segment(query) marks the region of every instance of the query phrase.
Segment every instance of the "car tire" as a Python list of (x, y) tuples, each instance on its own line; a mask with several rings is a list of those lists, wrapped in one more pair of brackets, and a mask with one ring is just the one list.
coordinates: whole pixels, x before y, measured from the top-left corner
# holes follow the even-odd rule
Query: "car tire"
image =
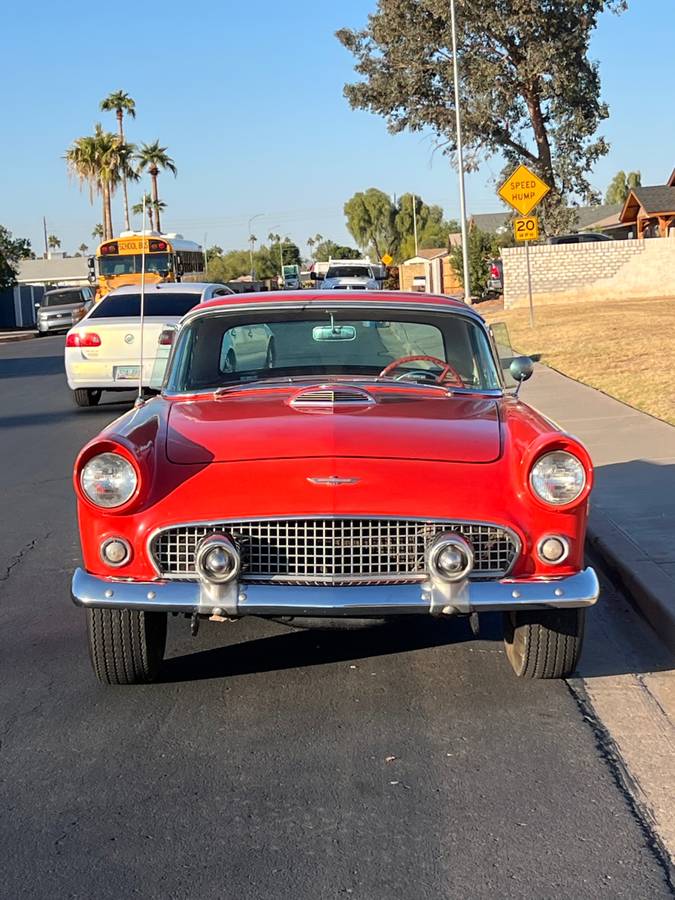
[(80, 388), (73, 391), (73, 396), (75, 404), (80, 407), (89, 407), (98, 405), (101, 398), (102, 391), (93, 389)]
[(508, 612), (504, 614), (504, 640), (507, 657), (517, 677), (532, 679), (558, 679), (570, 677), (575, 671), (580, 657), (583, 641), (585, 618), (585, 609), (555, 609), (539, 611)]
[(123, 685), (149, 683), (155, 679), (161, 666), (166, 646), (167, 613), (132, 610), (102, 609), (87, 609), (89, 653), (92, 667), (99, 682), (110, 685)]

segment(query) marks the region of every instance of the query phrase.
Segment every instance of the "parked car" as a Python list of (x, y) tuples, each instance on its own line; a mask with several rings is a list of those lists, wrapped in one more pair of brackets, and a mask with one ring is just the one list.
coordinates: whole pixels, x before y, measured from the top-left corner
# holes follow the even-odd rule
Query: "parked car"
[(378, 290), (381, 286), (372, 267), (367, 261), (357, 260), (353, 261), (331, 261), (321, 285), (321, 290)]
[[(188, 617), (194, 635), (202, 618), (221, 623), (252, 615), (287, 620), (383, 617), (423, 614), (438, 618), (502, 611), (507, 658), (518, 676), (533, 678), (568, 677), (574, 670), (581, 650), (585, 608), (596, 602), (599, 584), (593, 569), (584, 567), (584, 540), (593, 469), (583, 445), (514, 396), (506, 379), (516, 388), (532, 373), (532, 361), (518, 356), (503, 373), (495, 339), (478, 312), (445, 296), (383, 292), (317, 293), (306, 299), (290, 292), (211, 300), (187, 313), (179, 325), (161, 394), (111, 423), (78, 454), (74, 474), (83, 564), (72, 576), (72, 598), (86, 610), (91, 663), (98, 680), (107, 683), (147, 682), (158, 674), (164, 652), (168, 612)], [(274, 339), (274, 352), (232, 369), (224, 364), (223, 349), (238, 331), (265, 328)]]
[(588, 243), (608, 241), (614, 240), (610, 235), (598, 232), (579, 232), (570, 234), (550, 236), (547, 240), (547, 244), (561, 244)]
[(46, 291), (39, 302), (35, 304), (37, 312), (36, 318), (38, 335), (66, 331), (74, 324), (81, 319), (92, 306), (94, 298), (92, 289), (86, 286), (83, 287), (58, 288)]
[[(98, 404), (103, 391), (128, 391), (139, 384), (141, 362), (140, 293), (137, 285), (128, 285), (115, 290), (101, 299), (67, 334), (65, 349), (65, 366), (68, 385), (78, 406), (86, 407)], [(234, 296), (231, 290), (222, 284), (196, 283), (162, 283), (147, 285), (145, 291), (143, 349), (143, 387), (153, 387), (160, 384), (168, 355), (168, 347), (159, 343), (164, 331), (178, 323), (183, 315), (199, 303), (217, 296)]]

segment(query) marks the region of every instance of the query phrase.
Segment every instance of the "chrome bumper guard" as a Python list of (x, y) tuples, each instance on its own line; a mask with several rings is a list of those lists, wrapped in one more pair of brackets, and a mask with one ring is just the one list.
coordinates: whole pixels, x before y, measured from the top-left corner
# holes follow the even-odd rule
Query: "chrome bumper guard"
[(78, 567), (72, 581), (72, 599), (76, 605), (91, 608), (129, 609), (238, 617), (247, 615), (278, 616), (376, 617), (401, 614), (424, 614), (449, 615), (488, 611), (586, 607), (595, 604), (599, 595), (599, 583), (594, 570), (590, 567), (574, 575), (555, 579), (521, 580), (513, 579), (498, 581), (448, 583), (435, 579), (421, 583), (392, 585), (378, 584), (333, 587), (327, 586), (249, 585), (245, 583), (218, 585), (188, 581), (137, 582), (91, 575)]

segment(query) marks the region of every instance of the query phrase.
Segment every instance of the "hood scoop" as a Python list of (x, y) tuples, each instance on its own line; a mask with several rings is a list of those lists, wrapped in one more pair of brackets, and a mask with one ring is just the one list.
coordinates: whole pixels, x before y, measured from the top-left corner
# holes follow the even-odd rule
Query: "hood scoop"
[(376, 401), (372, 395), (364, 389), (348, 386), (327, 384), (304, 388), (298, 391), (289, 399), (288, 404), (295, 409), (323, 410), (362, 408), (374, 405)]

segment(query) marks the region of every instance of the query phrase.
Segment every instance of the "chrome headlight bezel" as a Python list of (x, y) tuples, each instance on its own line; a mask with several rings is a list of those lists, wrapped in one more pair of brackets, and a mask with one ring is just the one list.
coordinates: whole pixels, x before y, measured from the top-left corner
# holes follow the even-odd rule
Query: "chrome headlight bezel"
[[(127, 458), (120, 454), (110, 451), (106, 451), (93, 456), (83, 465), (80, 473), (79, 482), (83, 494), (95, 507), (106, 510), (114, 510), (126, 505), (133, 498), (137, 491), (139, 483), (138, 475), (135, 467)], [(107, 479), (110, 486), (106, 497), (96, 493), (95, 487), (104, 484)]]
[[(558, 449), (543, 453), (535, 461), (530, 469), (529, 484), (534, 496), (540, 501), (548, 506), (555, 507), (567, 506), (577, 501), (583, 494), (587, 485), (588, 478), (585, 466), (579, 458), (567, 450)], [(559, 466), (565, 465), (570, 467), (570, 472), (575, 480), (572, 490), (564, 496), (555, 497), (551, 491), (546, 491), (542, 483), (544, 476), (541, 471), (543, 467), (552, 463), (555, 457)], [(557, 483), (562, 486), (562, 479)]]

